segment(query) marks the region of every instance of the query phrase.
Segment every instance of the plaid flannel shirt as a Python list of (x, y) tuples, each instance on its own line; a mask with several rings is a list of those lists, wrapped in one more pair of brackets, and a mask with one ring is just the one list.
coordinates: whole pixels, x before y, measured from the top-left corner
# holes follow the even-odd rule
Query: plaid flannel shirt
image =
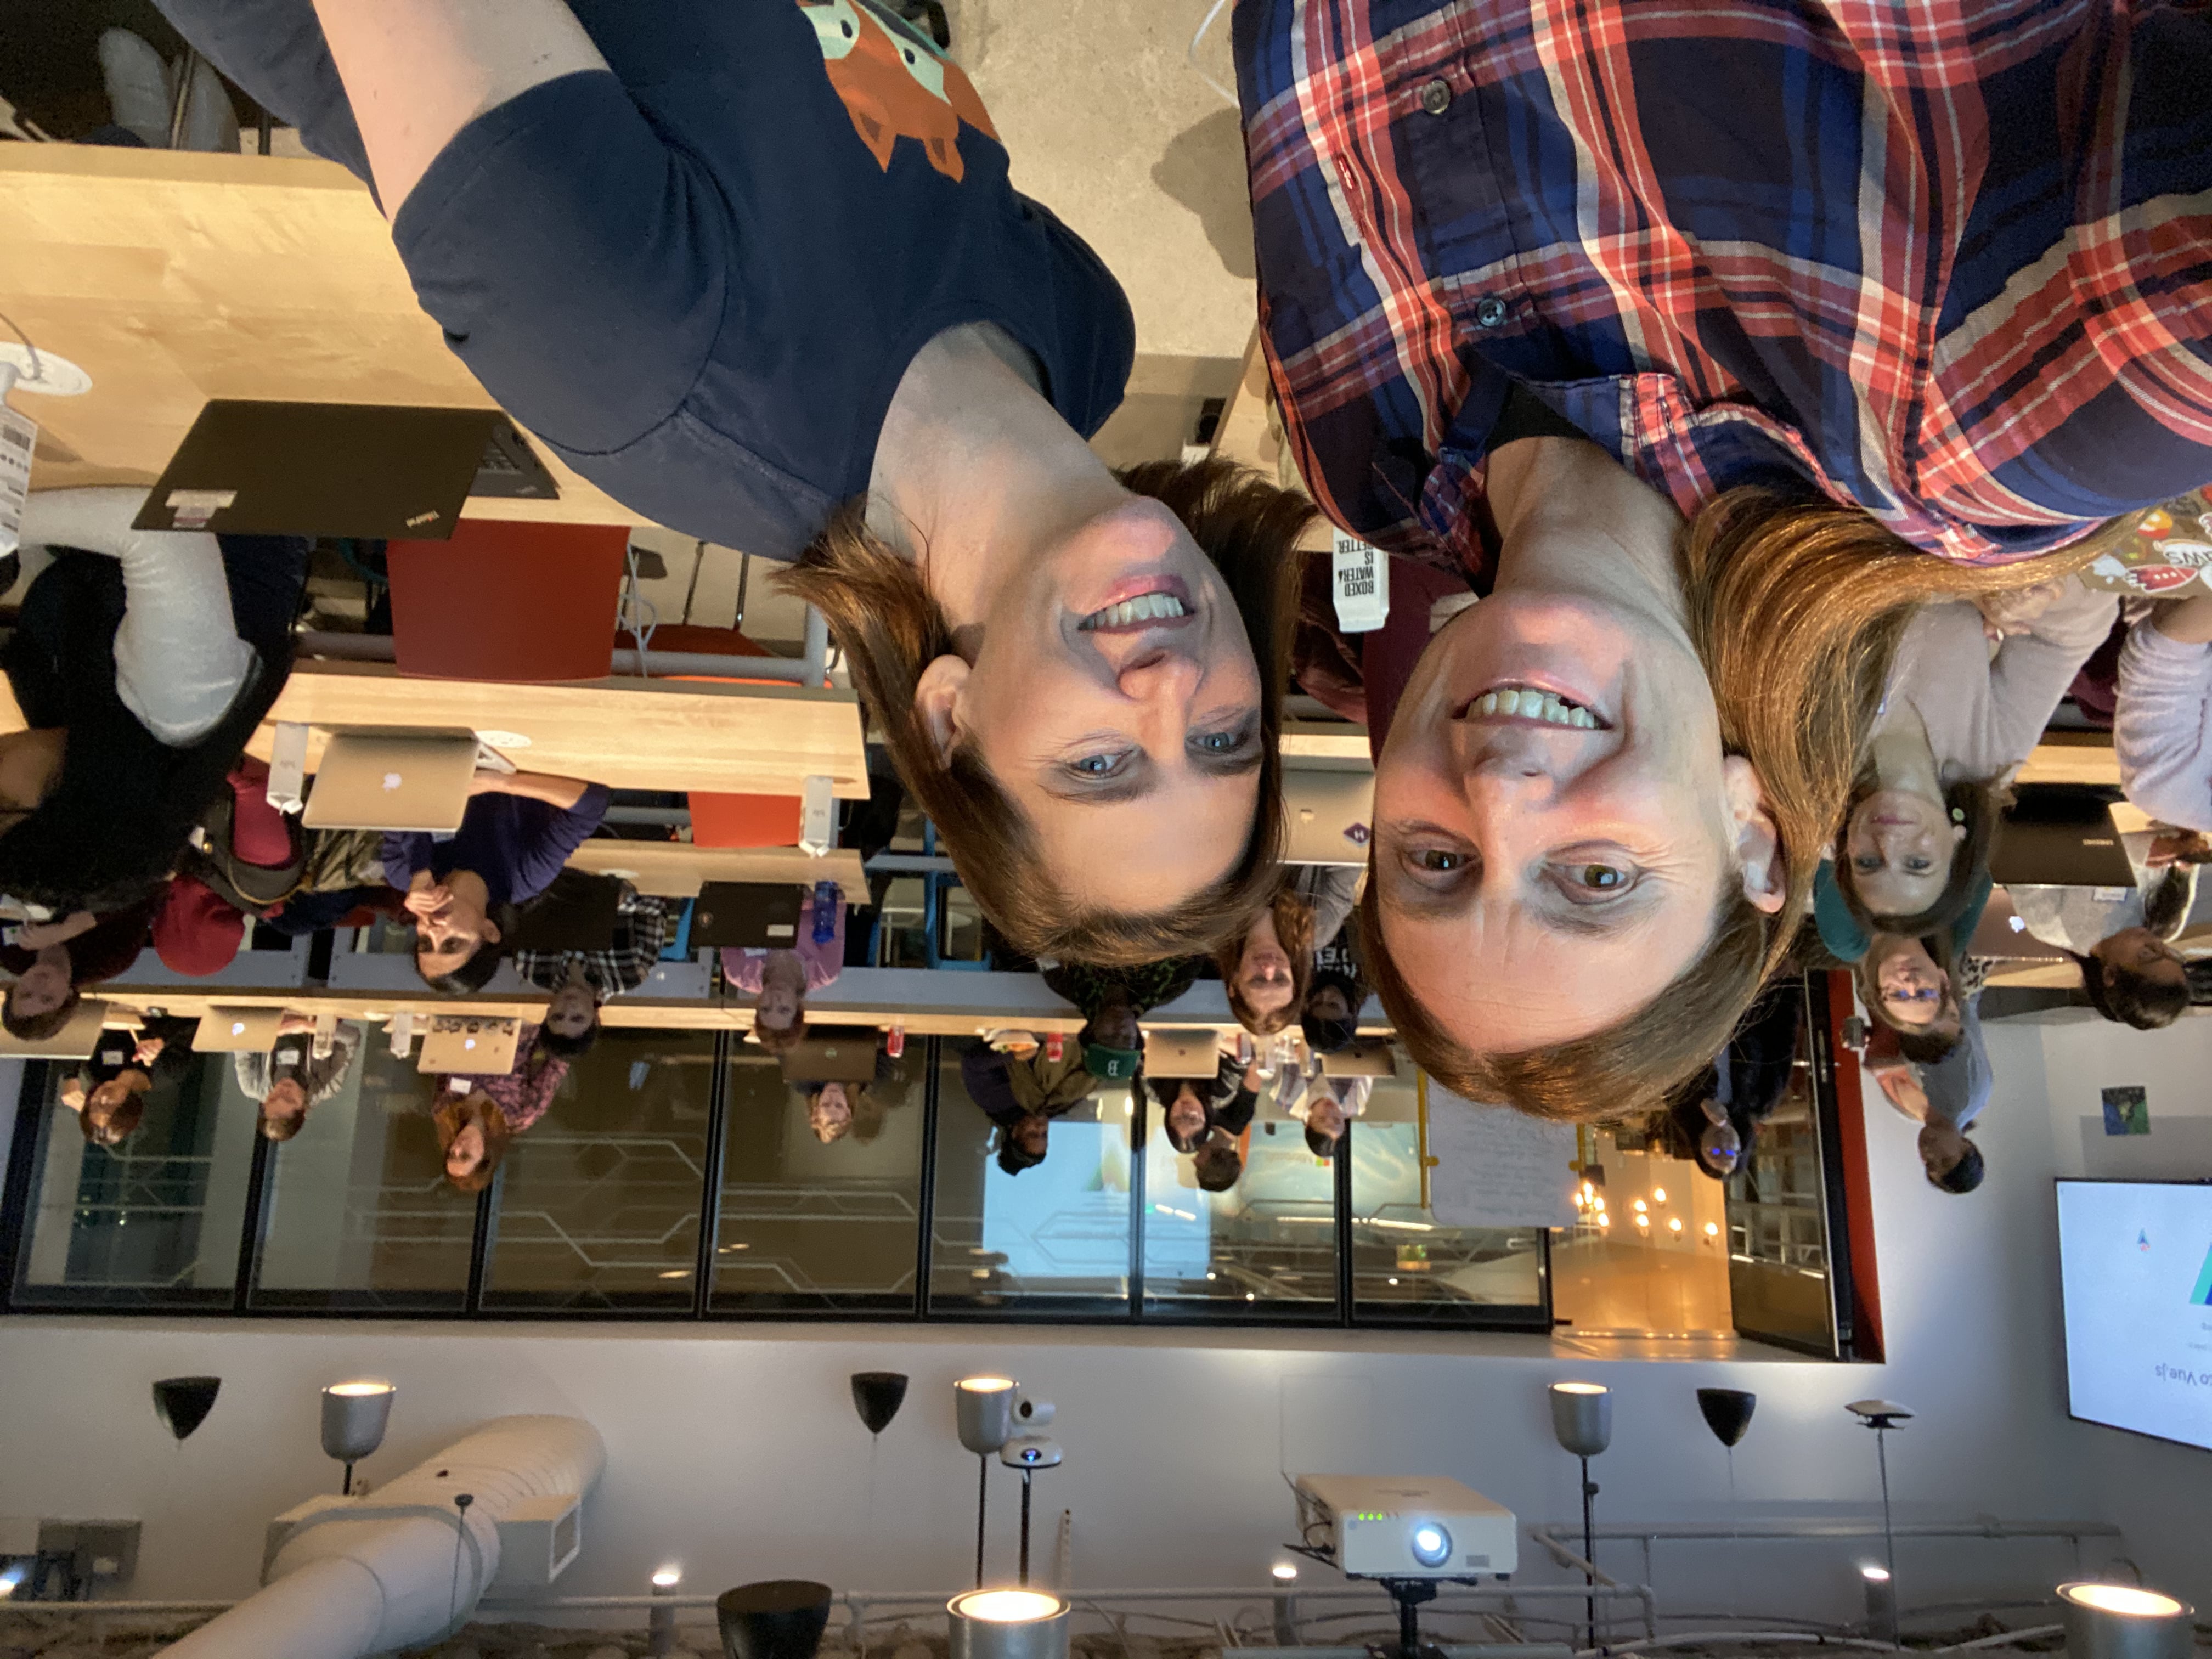
[(1392, 551), (1484, 574), (1484, 458), (1510, 377), (1688, 511), (1736, 483), (1810, 484), (1932, 554), (1985, 564), (2051, 550), (2092, 523), (2212, 480), (2212, 23), (2196, 4), (2100, 0), (1238, 0), (1233, 31), (1249, 161), (1263, 334), (1295, 460), (1330, 518)]
[(580, 961), (586, 978), (607, 998), (633, 990), (649, 976), (667, 942), (674, 901), (639, 893), (626, 883), (617, 906), (617, 927), (607, 947), (594, 951), (518, 951), (512, 959), (519, 975), (543, 988), (556, 989), (566, 981), (570, 963)]

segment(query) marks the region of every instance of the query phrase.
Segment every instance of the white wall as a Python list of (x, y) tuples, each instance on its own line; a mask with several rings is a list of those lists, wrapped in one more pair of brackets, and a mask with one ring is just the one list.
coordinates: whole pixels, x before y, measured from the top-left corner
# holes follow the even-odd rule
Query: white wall
[[(2212, 1178), (2212, 1018), (2188, 1018), (2160, 1032), (2141, 1033), (2079, 1012), (2069, 1019), (2033, 1029), (2041, 1048), (2044, 1112), (2051, 1127), (2053, 1176), (2139, 1179)], [(2089, 1500), (2102, 1514), (2123, 1524), (2147, 1580), (2212, 1608), (2212, 1452), (2154, 1441), (2109, 1428), (2069, 1425), (2079, 1443)], [(2113, 1085), (2141, 1085), (2147, 1090), (2151, 1133), (2143, 1136), (2107, 1136), (2104, 1132), (2100, 1090)], [(2055, 1215), (2045, 1188), (2045, 1227), (2055, 1251)]]
[[(1991, 1173), (1979, 1194), (1954, 1198), (1926, 1186), (1905, 1122), (1881, 1111), (1869, 1126), (1890, 1364), (1840, 1367), (1778, 1358), (1726, 1363), (1588, 1361), (1533, 1339), (992, 1330), (886, 1327), (412, 1325), (10, 1319), (0, 1341), (0, 1514), (138, 1514), (149, 1522), (136, 1595), (240, 1594), (252, 1587), (264, 1519), (337, 1478), (316, 1445), (316, 1389), (348, 1374), (385, 1374), (401, 1384), (391, 1443), (367, 1471), (389, 1476), (493, 1413), (572, 1411), (598, 1424), (610, 1448), (584, 1557), (561, 1587), (572, 1594), (634, 1590), (664, 1558), (684, 1560), (693, 1589), (792, 1573), (865, 1589), (957, 1586), (971, 1549), (975, 1466), (952, 1437), (950, 1383), (974, 1369), (1005, 1369), (1059, 1401), (1067, 1466), (1039, 1479), (1040, 1515), (1074, 1510), (1078, 1582), (1087, 1586), (1261, 1582), (1291, 1528), (1280, 1470), (1435, 1471), (1458, 1476), (1533, 1521), (1571, 1518), (1575, 1468), (1551, 1443), (1542, 1388), (1558, 1376), (1593, 1376), (1617, 1389), (1615, 1445), (1595, 1464), (1601, 1518), (1618, 1522), (1873, 1511), (1874, 1445), (1842, 1403), (1879, 1393), (1919, 1413), (1891, 1445), (1899, 1514), (1924, 1519), (2101, 1517), (2121, 1522), (2149, 1578), (2212, 1604), (2203, 1575), (2207, 1457), (2067, 1420), (2057, 1328), (2051, 1177), (2068, 1166), (2062, 1107), (2100, 1066), (2104, 1030), (2008, 1025), (1992, 1033), (2002, 1093), (1979, 1130)], [(1687, 1612), (1728, 1603), (1849, 1617), (1857, 1546), (1662, 1548), (1657, 1579), (1668, 1605)], [(1899, 1563), (1907, 1603), (2045, 1589), (2071, 1566), (2061, 1546), (1971, 1542), (1910, 1549)], [(2116, 1033), (2158, 1113), (2195, 1070), (2212, 1073), (2212, 1021), (2162, 1039)], [(147, 1405), (149, 1379), (205, 1370), (225, 1376), (222, 1401), (195, 1439), (172, 1446)], [(862, 1368), (903, 1370), (915, 1379), (908, 1406), (873, 1451), (850, 1406), (846, 1376)], [(1751, 1388), (1760, 1405), (1733, 1470), (1695, 1413), (1699, 1383)], [(1010, 1570), (1016, 1480), (994, 1485), (994, 1560)], [(1632, 1577), (1640, 1565), (1625, 1545), (1606, 1559)], [(1528, 1577), (1561, 1577), (1524, 1557)]]

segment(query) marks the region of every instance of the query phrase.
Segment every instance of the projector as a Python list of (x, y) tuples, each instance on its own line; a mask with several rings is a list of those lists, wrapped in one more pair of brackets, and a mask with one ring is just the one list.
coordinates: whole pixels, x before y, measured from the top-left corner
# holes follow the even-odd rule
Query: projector
[(1303, 1475), (1294, 1480), (1302, 1544), (1335, 1564), (1348, 1577), (1466, 1578), (1482, 1573), (1509, 1575), (1517, 1567), (1517, 1526), (1511, 1512), (1453, 1479), (1415, 1476)]

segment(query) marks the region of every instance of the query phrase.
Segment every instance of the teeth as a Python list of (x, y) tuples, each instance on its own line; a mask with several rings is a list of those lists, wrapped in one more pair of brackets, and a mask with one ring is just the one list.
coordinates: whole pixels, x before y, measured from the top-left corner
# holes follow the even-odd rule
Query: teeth
[(1532, 689), (1510, 689), (1485, 693), (1474, 701), (1470, 712), (1479, 716), (1493, 714), (1536, 720), (1575, 729), (1595, 729), (1598, 722), (1589, 711), (1547, 692)]
[(1081, 626), (1085, 629), (1115, 628), (1150, 620), (1182, 617), (1188, 613), (1181, 601), (1171, 595), (1162, 592), (1144, 595), (1098, 611), (1085, 618)]

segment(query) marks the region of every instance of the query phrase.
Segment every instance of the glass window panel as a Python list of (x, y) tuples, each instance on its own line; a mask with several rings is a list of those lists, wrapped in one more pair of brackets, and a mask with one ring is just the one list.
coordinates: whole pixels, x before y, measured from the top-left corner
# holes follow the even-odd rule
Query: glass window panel
[(72, 1063), (48, 1066), (30, 1214), (19, 1268), (18, 1299), (26, 1304), (70, 1306), (204, 1306), (228, 1310), (232, 1305), (252, 1161), (254, 1109), (241, 1109), (222, 1086), (228, 1069), (203, 1059), (179, 1077), (155, 1077), (139, 1128), (116, 1149), (93, 1146), (83, 1139), (79, 1115), (59, 1102), (60, 1085), (76, 1070)]
[[(361, 1060), (337, 1095), (311, 1108), (297, 1135), (269, 1149), (264, 1231), (251, 1298), (256, 1307), (329, 1307), (429, 1311), (457, 1310), (465, 1304), (477, 1203), (447, 1183), (431, 1113), (436, 1079), (416, 1070), (416, 1059), (393, 1055), (384, 1033), (372, 1027), (364, 1035)], [(251, 1126), (259, 1105), (240, 1089), (228, 1056), (207, 1062), (222, 1077), (227, 1109), (242, 1113)]]
[(994, 1157), (995, 1126), (967, 1094), (959, 1066), (963, 1042), (940, 1044), (930, 1304), (933, 1310), (958, 1311), (1114, 1312), (1127, 1310), (1132, 1220), (1130, 1132), (1132, 1103), (1127, 1085), (1103, 1085), (1065, 1115), (1051, 1120), (1044, 1161), (1010, 1176)]
[(1725, 1335), (1732, 1331), (1723, 1185), (1689, 1161), (1668, 1156), (1643, 1132), (1592, 1129), (1588, 1140), (1595, 1169), (1584, 1170), (1591, 1189), (1577, 1209), (1577, 1224), (1557, 1235), (1553, 1246), (1554, 1311), (1578, 1335), (1657, 1336)]
[(1279, 1110), (1268, 1087), (1243, 1145), (1243, 1170), (1234, 1187), (1218, 1194), (1199, 1189), (1194, 1158), (1178, 1153), (1167, 1139), (1161, 1107), (1151, 1106), (1146, 1141), (1144, 1232), (1145, 1299), (1147, 1310), (1212, 1320), (1248, 1316), (1335, 1317), (1339, 1296), (1334, 1167), (1308, 1150), (1301, 1122)]
[(1543, 1241), (1538, 1229), (1463, 1228), (1439, 1222), (1427, 1200), (1422, 1159), (1421, 1104), (1417, 1075), (1403, 1070), (1399, 1077), (1378, 1079), (1365, 1112), (1347, 1133), (1352, 1152), (1352, 1246), (1355, 1315), (1362, 1319), (1462, 1320), (1473, 1323), (1540, 1322), (1545, 1320)]
[(499, 1187), (495, 1243), (485, 1277), (486, 1307), (641, 1308), (688, 1310), (692, 1304), (716, 1044), (713, 1031), (610, 1029), (572, 1068), (546, 1115), (511, 1143)]
[(921, 1241), (920, 1206), (925, 1124), (923, 1098), (928, 1043), (916, 1039), (886, 1081), (872, 1084), (860, 1098), (852, 1130), (825, 1145), (811, 1132), (806, 1095), (783, 1082), (778, 1060), (750, 1044), (733, 1044), (728, 1068), (725, 1150), (711, 1305), (725, 1310), (913, 1310)]

